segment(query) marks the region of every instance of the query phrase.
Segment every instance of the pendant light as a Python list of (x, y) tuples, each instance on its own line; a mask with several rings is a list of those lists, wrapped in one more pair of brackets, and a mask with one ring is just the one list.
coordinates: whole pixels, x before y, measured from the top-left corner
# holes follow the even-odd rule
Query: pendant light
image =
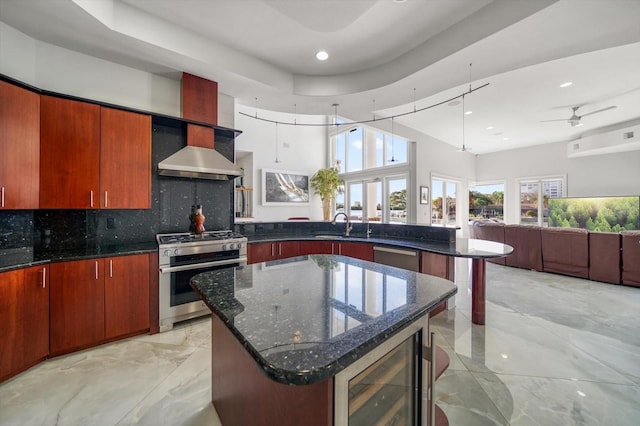
[(275, 163), (280, 163), (278, 156), (278, 144), (279, 146), (278, 139), (278, 124), (276, 121), (275, 126)]
[(396, 160), (394, 156), (394, 117), (391, 117), (391, 144), (392, 156), (390, 161), (391, 163), (396, 162)]

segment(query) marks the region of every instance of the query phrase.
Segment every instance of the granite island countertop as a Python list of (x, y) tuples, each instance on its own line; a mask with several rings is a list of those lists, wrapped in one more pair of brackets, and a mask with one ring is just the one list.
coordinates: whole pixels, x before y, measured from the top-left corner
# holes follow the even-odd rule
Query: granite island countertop
[(408, 325), (423, 317), (458, 291), (454, 284), (444, 279), (397, 268), (337, 255), (307, 255), (292, 258), (221, 269), (200, 274), (192, 278), (191, 284), (214, 314), (219, 317), (269, 378), (280, 383), (298, 385), (317, 383), (335, 375)]

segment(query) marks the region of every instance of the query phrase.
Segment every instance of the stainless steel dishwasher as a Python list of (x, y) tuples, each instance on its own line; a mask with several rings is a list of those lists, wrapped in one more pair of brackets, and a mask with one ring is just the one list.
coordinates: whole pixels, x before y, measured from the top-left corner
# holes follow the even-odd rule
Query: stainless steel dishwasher
[(374, 262), (384, 264), (409, 270), (419, 272), (419, 252), (415, 250), (405, 249), (399, 249), (382, 246), (373, 246), (374, 254)]

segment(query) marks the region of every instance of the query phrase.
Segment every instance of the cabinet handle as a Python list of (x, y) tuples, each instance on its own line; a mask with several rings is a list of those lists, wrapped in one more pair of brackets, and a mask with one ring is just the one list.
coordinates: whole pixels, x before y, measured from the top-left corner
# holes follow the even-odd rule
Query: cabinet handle
[(42, 268), (42, 288), (45, 289), (46, 287), (46, 268)]
[(275, 256), (275, 243), (272, 243), (271, 246), (271, 255), (272, 257)]
[(278, 245), (278, 255), (281, 256), (282, 254), (282, 245), (280, 242)]
[(104, 207), (107, 208), (108, 206), (108, 193), (106, 190), (104, 193)]
[(109, 261), (110, 267), (109, 265), (110, 270), (109, 275), (111, 279), (113, 276), (113, 262), (111, 258)]
[(1, 189), (1, 196), (0, 207), (4, 207), (5, 205), (5, 190), (4, 185)]
[(90, 192), (90, 207), (93, 207), (94, 205), (94, 193), (92, 189)]
[(97, 280), (99, 279), (98, 272), (98, 261), (95, 261), (95, 279)]

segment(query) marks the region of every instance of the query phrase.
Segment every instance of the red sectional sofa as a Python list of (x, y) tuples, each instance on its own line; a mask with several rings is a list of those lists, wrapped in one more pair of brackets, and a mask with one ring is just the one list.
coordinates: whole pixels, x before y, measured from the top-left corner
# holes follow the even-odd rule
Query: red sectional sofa
[(543, 268), (544, 272), (552, 272), (589, 279), (589, 233), (586, 229), (570, 228), (543, 228), (541, 232)]
[(505, 226), (505, 239), (504, 243), (514, 248), (514, 252), (505, 259), (507, 266), (511, 266), (539, 271), (543, 271), (541, 233), (541, 228), (536, 226), (518, 225), (514, 224)]
[(622, 284), (640, 287), (640, 231), (621, 231), (622, 247)]
[(599, 281), (617, 284), (621, 282), (621, 233), (597, 232), (591, 232), (589, 235), (589, 279)]
[(538, 226), (516, 225), (508, 225), (493, 221), (474, 221), (469, 223), (471, 238), (490, 240), (504, 243), (513, 247), (515, 252), (503, 259), (504, 263), (498, 261), (494, 262), (516, 267), (579, 277), (614, 284), (621, 284), (640, 287), (640, 231), (623, 231), (619, 233), (593, 232), (576, 228), (543, 228)]
[[(479, 221), (474, 223), (474, 231), (475, 239), (479, 239), (493, 241), (505, 244), (505, 224), (501, 222), (487, 221)], [(490, 262), (498, 264), (505, 265), (506, 261), (504, 257), (502, 258), (486, 259)]]

